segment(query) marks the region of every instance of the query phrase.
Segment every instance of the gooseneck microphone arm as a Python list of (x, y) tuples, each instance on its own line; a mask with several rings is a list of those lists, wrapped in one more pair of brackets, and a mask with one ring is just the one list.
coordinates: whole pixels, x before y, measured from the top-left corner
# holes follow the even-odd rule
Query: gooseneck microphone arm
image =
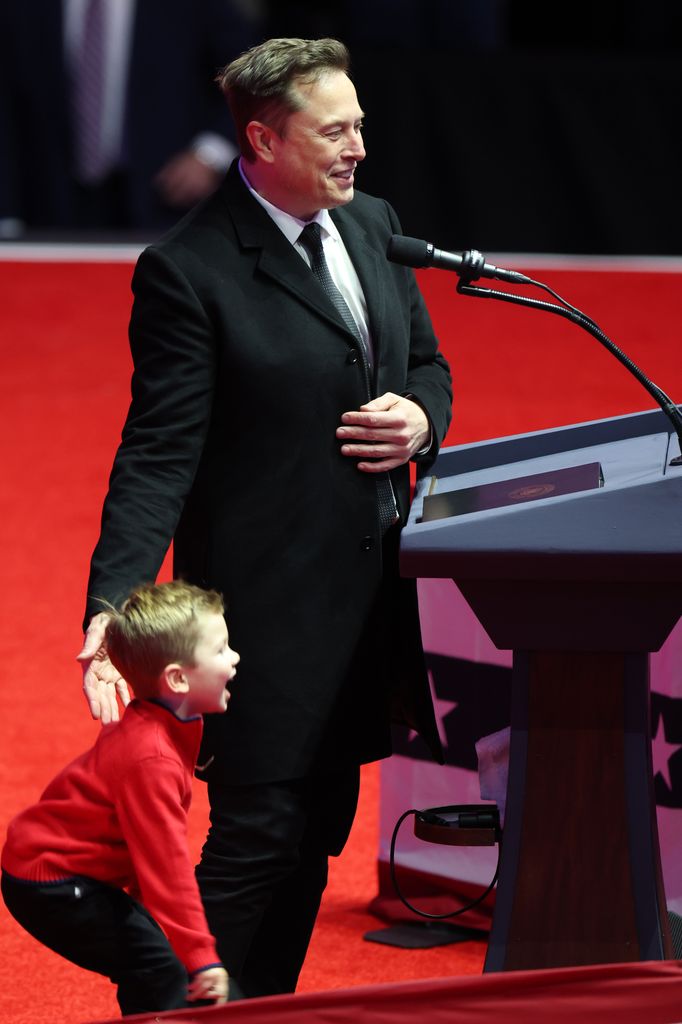
[[(594, 337), (621, 362), (644, 387), (664, 412), (672, 424), (679, 441), (682, 453), (682, 415), (678, 408), (665, 392), (649, 379), (637, 365), (609, 338), (593, 320), (579, 310), (567, 304), (561, 305), (530, 297), (472, 285), (460, 279), (456, 290), (461, 294), (495, 299), (547, 311), (563, 317), (580, 326)], [(671, 466), (682, 466), (682, 455), (674, 458), (669, 462)], [(532, 282), (540, 287), (545, 287), (538, 282)]]
[[(457, 292), (464, 295), (498, 300), (550, 312), (563, 317), (583, 328), (595, 338), (622, 363), (647, 391), (660, 407), (672, 424), (682, 450), (682, 415), (678, 407), (663, 390), (650, 380), (636, 364), (612, 341), (590, 317), (566, 301), (548, 286), (514, 271), (506, 271), (485, 263), (484, 257), (474, 249), (458, 256), (435, 249), (430, 243), (394, 235), (389, 242), (387, 257), (393, 262), (415, 267), (437, 266), (455, 271), (459, 276)], [(493, 277), (519, 284), (529, 284), (546, 290), (560, 301), (555, 303), (509, 292), (472, 285), (471, 281), (481, 276)], [(682, 454), (670, 460), (670, 466), (682, 466)]]

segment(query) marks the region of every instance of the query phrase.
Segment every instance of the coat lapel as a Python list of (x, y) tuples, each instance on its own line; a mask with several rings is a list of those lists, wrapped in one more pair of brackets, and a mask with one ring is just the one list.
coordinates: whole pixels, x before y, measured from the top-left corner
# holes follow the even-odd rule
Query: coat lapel
[(243, 184), (236, 161), (232, 166), (222, 187), (222, 195), (228, 207), (239, 242), (243, 248), (253, 250), (257, 268), (279, 285), (294, 295), (318, 315), (343, 333), (344, 338), (357, 345), (356, 339), (346, 328), (321, 286), (311, 275), (309, 268), (267, 213), (250, 194)]
[(378, 383), (385, 352), (384, 338), (385, 332), (385, 291), (382, 270), (384, 259), (368, 242), (365, 231), (351, 213), (351, 208), (341, 207), (330, 212), (339, 231), (359, 278), (365, 297), (368, 312), (369, 326), (375, 357), (375, 376)]

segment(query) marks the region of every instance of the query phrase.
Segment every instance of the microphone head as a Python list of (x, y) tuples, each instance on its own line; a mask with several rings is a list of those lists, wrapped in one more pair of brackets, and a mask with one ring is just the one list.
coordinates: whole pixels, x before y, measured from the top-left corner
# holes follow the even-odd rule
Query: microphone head
[(427, 267), (431, 265), (431, 256), (429, 243), (423, 240), (401, 235), (393, 235), (388, 242), (387, 251), (387, 258), (391, 261), (406, 266), (416, 268)]

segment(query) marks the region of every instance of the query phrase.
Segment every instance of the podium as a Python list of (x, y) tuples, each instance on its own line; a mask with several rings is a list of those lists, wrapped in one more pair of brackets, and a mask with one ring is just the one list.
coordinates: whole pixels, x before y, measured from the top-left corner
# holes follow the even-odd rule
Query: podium
[(496, 902), (484, 970), (501, 971), (673, 958), (661, 871), (653, 784), (648, 674), (649, 652), (658, 650), (682, 614), (682, 466), (669, 466), (680, 445), (664, 413), (655, 410), (442, 450), (429, 476), (418, 482), (410, 517), (402, 533), (400, 562), (402, 576), (453, 578), (497, 648), (513, 650), (511, 737), (507, 801)]

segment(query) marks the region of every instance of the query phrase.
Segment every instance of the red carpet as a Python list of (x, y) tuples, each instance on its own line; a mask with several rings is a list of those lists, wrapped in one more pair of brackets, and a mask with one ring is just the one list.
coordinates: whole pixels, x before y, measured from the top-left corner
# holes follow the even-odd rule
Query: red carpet
[[(98, 727), (88, 719), (74, 656), (80, 645), (83, 591), (109, 467), (126, 407), (129, 366), (125, 335), (129, 306), (130, 264), (0, 262), (0, 317), (3, 370), (1, 379), (3, 444), (1, 504), (3, 585), (0, 648), (5, 679), (0, 696), (1, 832), (10, 816), (34, 799), (55, 771), (92, 741)], [(653, 402), (598, 343), (576, 327), (551, 316), (455, 295), (455, 277), (431, 270), (420, 279), (455, 377), (455, 422), (448, 441), (455, 443), (652, 408)], [(472, 943), (426, 951), (405, 951), (363, 942), (363, 932), (382, 925), (363, 911), (375, 892), (377, 772), (371, 767), (365, 771), (361, 810), (348, 849), (335, 866), (301, 984), (302, 991), (480, 973), (483, 945)], [(591, 316), (674, 399), (682, 401), (679, 331), (680, 263), (665, 272), (593, 272), (536, 268), (531, 271)], [(110, 983), (69, 965), (27, 937), (0, 908), (0, 1018), (4, 1024), (68, 1024), (117, 1016)], [(193, 814), (192, 846), (198, 852), (205, 823), (205, 792), (198, 786)]]

